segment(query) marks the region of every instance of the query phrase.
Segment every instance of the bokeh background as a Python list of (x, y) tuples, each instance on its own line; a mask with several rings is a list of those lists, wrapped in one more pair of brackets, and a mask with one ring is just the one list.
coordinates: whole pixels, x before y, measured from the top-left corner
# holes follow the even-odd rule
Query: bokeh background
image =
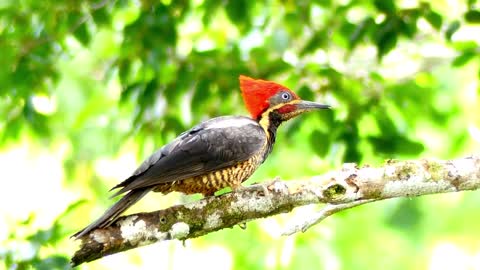
[[(157, 148), (200, 121), (220, 115), (245, 113), (238, 86), (238, 74), (277, 81), (289, 87), (305, 99), (320, 101), (334, 106), (334, 110), (307, 114), (281, 127), (273, 154), (247, 183), (279, 177), (283, 179), (305, 179), (340, 167), (345, 161), (380, 166), (387, 159), (413, 159), (427, 157), (450, 159), (478, 153), (480, 149), (480, 4), (475, 0), (400, 0), (340, 0), (293, 1), (203, 0), (94, 0), (82, 1), (60, 0), (1, 0), (0, 7), (0, 269), (65, 269), (78, 244), (68, 237), (96, 218), (111, 204), (108, 189), (128, 176), (142, 160)], [(396, 199), (359, 207), (331, 217), (305, 233), (286, 237), (278, 236), (286, 225), (316, 210), (319, 206), (307, 206), (277, 217), (249, 222), (246, 230), (231, 228), (183, 243), (173, 242), (151, 245), (82, 265), (79, 269), (393, 269), (480, 269), (480, 192), (466, 192), (407, 199)], [(129, 212), (154, 210), (201, 197), (151, 194)]]

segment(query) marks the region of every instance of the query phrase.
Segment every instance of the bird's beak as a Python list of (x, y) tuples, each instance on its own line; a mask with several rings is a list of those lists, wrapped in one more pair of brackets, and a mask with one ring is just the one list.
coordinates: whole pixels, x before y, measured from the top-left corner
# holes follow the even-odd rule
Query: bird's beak
[(298, 100), (298, 99), (284, 105), (278, 109), (279, 114), (280, 112), (281, 118), (284, 122), (285, 121), (297, 116), (305, 112), (322, 109), (327, 109), (332, 108), (328, 105), (326, 105), (314, 102), (302, 100)]
[(330, 109), (331, 107), (330, 105), (326, 105), (314, 102), (302, 100), (300, 100), (296, 105), (297, 110), (306, 111), (321, 109)]

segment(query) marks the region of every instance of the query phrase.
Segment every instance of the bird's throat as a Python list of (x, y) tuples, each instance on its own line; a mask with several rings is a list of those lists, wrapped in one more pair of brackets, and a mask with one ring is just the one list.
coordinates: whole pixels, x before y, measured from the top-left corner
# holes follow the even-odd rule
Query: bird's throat
[(265, 160), (272, 150), (275, 142), (277, 129), (283, 121), (281, 119), (280, 115), (272, 111), (267, 110), (263, 113), (258, 121), (260, 125), (264, 130), (267, 136), (267, 141), (266, 150), (264, 154), (264, 159), (262, 160)]

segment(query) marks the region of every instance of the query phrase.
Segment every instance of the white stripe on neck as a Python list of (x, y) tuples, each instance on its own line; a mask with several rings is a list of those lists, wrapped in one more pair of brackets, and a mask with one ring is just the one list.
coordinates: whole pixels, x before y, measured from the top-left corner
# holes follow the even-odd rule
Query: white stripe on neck
[(253, 125), (257, 124), (254, 120), (247, 118), (228, 118), (220, 120), (217, 119), (212, 123), (206, 126), (206, 129), (224, 128), (233, 127), (239, 127), (249, 125)]

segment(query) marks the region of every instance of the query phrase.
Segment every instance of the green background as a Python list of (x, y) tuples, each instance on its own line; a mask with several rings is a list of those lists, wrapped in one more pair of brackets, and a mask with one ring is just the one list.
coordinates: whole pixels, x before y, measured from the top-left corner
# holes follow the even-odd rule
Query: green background
[[(78, 244), (68, 237), (100, 215), (112, 202), (108, 189), (128, 176), (142, 160), (155, 150), (198, 122), (215, 116), (233, 114), (246, 115), (238, 85), (238, 74), (276, 81), (289, 87), (303, 98), (332, 105), (334, 110), (309, 113), (281, 126), (273, 154), (247, 183), (280, 177), (284, 179), (304, 179), (338, 168), (346, 161), (381, 166), (385, 159), (413, 159), (427, 157), (450, 159), (478, 153), (480, 149), (479, 65), (480, 61), (480, 3), (474, 0), (462, 1), (353, 1), (267, 1), (225, 0), (102, 1), (2, 0), (0, 7), (0, 269), (65, 269)], [(443, 269), (480, 269), (480, 197), (477, 191), (409, 199), (395, 199), (359, 207), (333, 216), (306, 232), (289, 237), (278, 236), (284, 227), (318, 210), (318, 206), (303, 207), (289, 214), (248, 223), (247, 229), (228, 229), (186, 242), (169, 242), (141, 248), (82, 265), (79, 269), (186, 269)], [(151, 194), (129, 212), (154, 210), (201, 197)]]

